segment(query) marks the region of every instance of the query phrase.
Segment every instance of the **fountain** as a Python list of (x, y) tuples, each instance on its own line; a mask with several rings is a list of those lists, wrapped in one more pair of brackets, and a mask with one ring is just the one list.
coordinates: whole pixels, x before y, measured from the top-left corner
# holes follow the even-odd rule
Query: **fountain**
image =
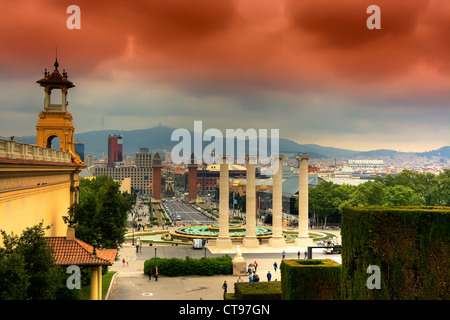
[[(196, 239), (216, 239), (219, 234), (219, 227), (217, 223), (213, 225), (207, 225), (189, 226), (183, 227), (169, 231), (173, 239), (187, 240)], [(229, 224), (229, 234), (231, 239), (236, 240), (241, 240), (245, 237), (246, 229), (244, 225), (236, 224)], [(256, 227), (256, 237), (259, 239), (267, 239), (272, 236), (272, 232), (271, 228), (261, 227)]]

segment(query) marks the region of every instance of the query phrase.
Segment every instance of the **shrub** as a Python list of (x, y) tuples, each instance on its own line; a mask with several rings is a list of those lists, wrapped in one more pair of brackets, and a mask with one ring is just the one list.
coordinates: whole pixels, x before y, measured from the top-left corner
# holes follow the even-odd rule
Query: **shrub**
[[(356, 208), (344, 208), (342, 224), (342, 298), (347, 299), (390, 299), (394, 300), (413, 299), (450, 299), (450, 291), (448, 287), (450, 280), (450, 218), (450, 209), (442, 207), (370, 207)], [(367, 289), (366, 282), (369, 276), (366, 271), (370, 265), (376, 265), (380, 268), (381, 276), (381, 289)]]
[[(227, 255), (215, 258), (206, 258), (196, 259), (188, 257), (184, 259), (174, 258), (156, 258), (156, 263), (160, 275), (173, 276), (196, 275), (201, 275), (210, 276), (216, 274), (232, 274), (232, 261), (230, 256)], [(144, 273), (148, 274), (149, 270), (155, 271), (155, 258), (144, 261)]]
[(340, 264), (330, 259), (316, 260), (283, 260), (281, 264), (280, 269), (282, 276), (282, 300), (336, 300), (340, 299), (340, 278), (341, 268)]
[(247, 282), (235, 283), (234, 287), (235, 289), (234, 299), (239, 300), (281, 300), (282, 294), (282, 287), (281, 282), (277, 281), (270, 282), (255, 282), (251, 283)]

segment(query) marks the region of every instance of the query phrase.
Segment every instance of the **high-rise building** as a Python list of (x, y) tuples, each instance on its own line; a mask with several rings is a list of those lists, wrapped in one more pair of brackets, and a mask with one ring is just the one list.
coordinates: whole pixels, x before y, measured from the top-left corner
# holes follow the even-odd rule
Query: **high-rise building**
[(151, 192), (152, 174), (152, 155), (148, 153), (148, 149), (141, 148), (139, 153), (135, 154), (135, 164), (130, 166), (124, 166), (108, 167), (104, 165), (95, 165), (89, 169), (94, 176), (107, 175), (111, 177), (115, 180), (122, 181), (126, 178), (131, 178), (131, 188), (135, 191), (147, 196)]
[(84, 163), (85, 159), (84, 154), (85, 150), (85, 146), (84, 142), (80, 142), (76, 141), (75, 143), (74, 141), (75, 147), (75, 153), (78, 154), (82, 162), (83, 161)]
[(122, 162), (122, 135), (113, 134), (108, 136), (108, 167), (112, 168), (113, 166), (114, 168), (114, 162)]
[(90, 155), (89, 154), (86, 158), (86, 163), (85, 163), (87, 167), (94, 165), (94, 156)]
[(135, 155), (135, 165), (138, 167), (151, 167), (152, 161), (152, 156), (149, 152), (148, 148), (140, 148), (140, 152)]

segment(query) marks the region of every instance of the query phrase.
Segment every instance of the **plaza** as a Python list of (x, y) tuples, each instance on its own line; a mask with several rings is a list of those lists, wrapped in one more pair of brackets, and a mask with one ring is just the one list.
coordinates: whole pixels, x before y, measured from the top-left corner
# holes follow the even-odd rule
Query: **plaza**
[[(108, 300), (223, 300), (222, 283), (227, 280), (228, 286), (228, 293), (234, 292), (234, 283), (238, 280), (239, 276), (231, 275), (197, 276), (183, 276), (177, 277), (159, 276), (158, 281), (153, 278), (149, 281), (148, 276), (144, 274), (144, 260), (155, 258), (155, 246), (142, 246), (142, 252), (137, 252), (134, 246), (125, 244), (118, 252), (118, 259), (108, 270), (117, 272), (112, 281), (106, 299)], [(260, 246), (256, 248), (241, 248), (242, 255), (247, 264), (257, 261), (258, 265), (257, 272), (261, 282), (267, 281), (266, 275), (269, 270), (272, 275), (272, 281), (281, 281), (280, 270), (274, 271), (273, 265), (276, 261), (279, 268), (282, 260), (282, 251), (285, 250), (286, 254), (285, 259), (297, 259), (298, 247), (288, 245), (283, 248), (272, 248), (268, 246)], [(196, 250), (189, 246), (158, 245), (156, 251), (157, 258), (184, 258), (188, 256), (192, 258), (200, 258), (205, 256), (205, 250)], [(227, 254), (233, 258), (236, 254), (236, 244), (228, 249), (207, 248), (206, 257), (217, 257)], [(319, 250), (314, 252), (314, 259), (332, 259), (340, 263), (341, 254), (326, 254)], [(128, 257), (129, 265), (123, 266), (122, 259)], [(339, 236), (340, 232), (335, 230), (326, 231)], [(248, 283), (248, 277), (240, 276), (242, 280)], [(304, 254), (301, 250), (301, 259), (304, 259)]]

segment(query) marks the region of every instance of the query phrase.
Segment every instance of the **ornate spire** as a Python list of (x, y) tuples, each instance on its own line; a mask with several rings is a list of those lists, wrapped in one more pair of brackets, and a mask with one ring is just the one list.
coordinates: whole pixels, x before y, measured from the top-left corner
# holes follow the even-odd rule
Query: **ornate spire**
[(57, 57), (57, 46), (56, 48), (55, 63), (54, 62), (55, 70), (58, 70), (59, 62), (58, 64)]

